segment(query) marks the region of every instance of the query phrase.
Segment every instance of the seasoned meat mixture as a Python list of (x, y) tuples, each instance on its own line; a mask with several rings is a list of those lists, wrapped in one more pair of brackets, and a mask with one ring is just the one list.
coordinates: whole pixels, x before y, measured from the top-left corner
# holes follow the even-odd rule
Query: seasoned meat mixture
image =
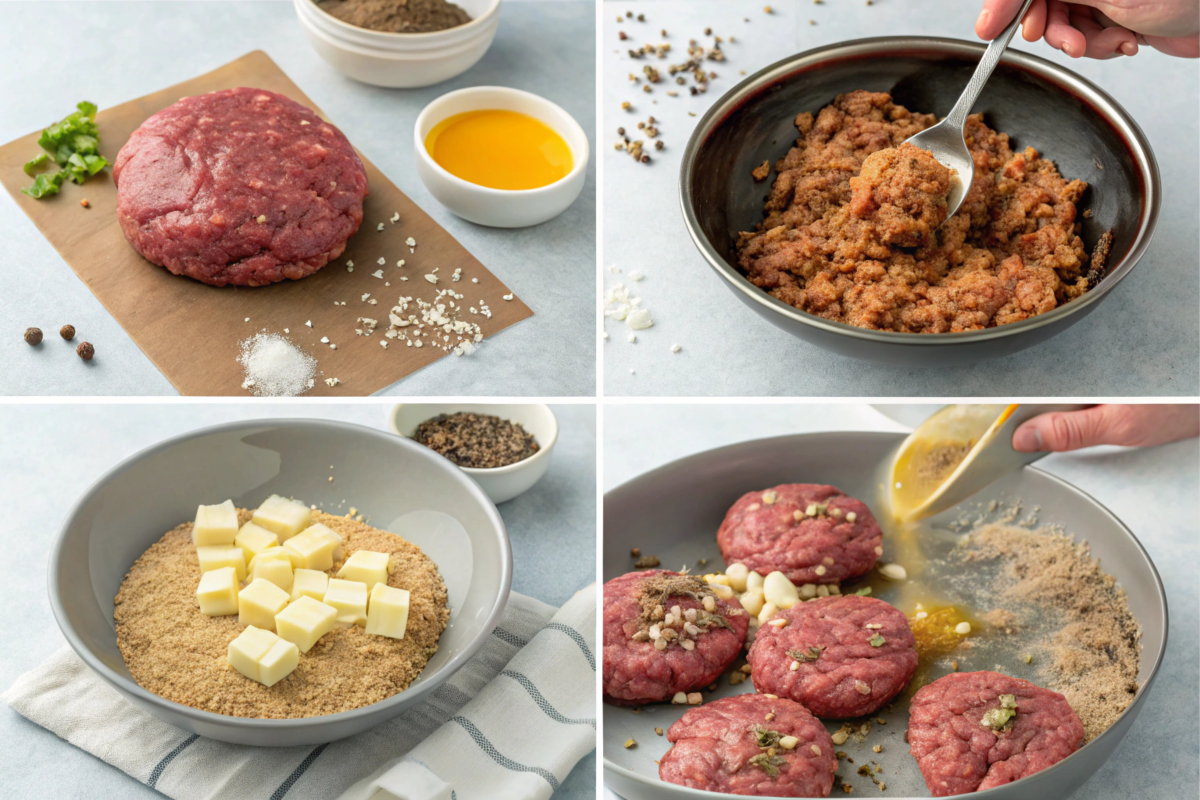
[(965, 135), (976, 166), (972, 187), (957, 214), (945, 220), (952, 174), (924, 151), (902, 142), (937, 121), (935, 115), (914, 113), (893, 103), (889, 94), (857, 91), (842, 95), (815, 116), (803, 112), (794, 120), (801, 138), (775, 168), (777, 174), (757, 231), (741, 233), (738, 249), (740, 265), (753, 283), (782, 301), (814, 315), (868, 329), (933, 333), (975, 330), (1019, 321), (1048, 311), (1085, 293), (1102, 272), (1102, 264), (1089, 264), (1079, 232), (1076, 205), (1088, 184), (1062, 178), (1053, 164), (1031, 148), (1013, 153), (1007, 135), (990, 129), (979, 114), (969, 117)]

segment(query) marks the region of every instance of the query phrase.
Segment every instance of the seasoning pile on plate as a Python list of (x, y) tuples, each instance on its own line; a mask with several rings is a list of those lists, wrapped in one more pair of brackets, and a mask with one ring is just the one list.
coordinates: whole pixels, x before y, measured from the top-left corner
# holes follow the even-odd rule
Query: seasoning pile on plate
[(541, 449), (534, 436), (526, 431), (520, 424), (494, 416), (464, 412), (442, 414), (422, 422), (413, 435), (414, 440), (437, 452), (459, 466), (469, 468), (498, 468), (522, 461), (536, 454)]

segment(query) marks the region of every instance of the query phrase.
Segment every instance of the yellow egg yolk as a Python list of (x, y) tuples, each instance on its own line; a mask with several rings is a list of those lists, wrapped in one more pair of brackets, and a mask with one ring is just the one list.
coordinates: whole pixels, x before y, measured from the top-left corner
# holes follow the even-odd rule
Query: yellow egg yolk
[(430, 132), (425, 141), (425, 147), (436, 163), (460, 179), (485, 187), (504, 190), (529, 190), (549, 185), (568, 175), (573, 167), (573, 158), (569, 146), (560, 135), (544, 123), (528, 115), (506, 110), (480, 110), (456, 114), (438, 123)]

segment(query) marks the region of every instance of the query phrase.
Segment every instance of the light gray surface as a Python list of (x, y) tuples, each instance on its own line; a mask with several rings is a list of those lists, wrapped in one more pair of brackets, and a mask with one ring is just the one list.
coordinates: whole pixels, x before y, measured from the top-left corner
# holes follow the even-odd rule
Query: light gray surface
[[(1197, 488), (1200, 477), (1200, 442), (1195, 439), (1148, 450), (1127, 450), (1105, 447), (1074, 454), (1052, 454), (1036, 464), (1097, 498), (1127, 525), (1147, 549), (1161, 575), (1169, 599), (1170, 629), (1166, 656), (1143, 711), (1110, 760), (1074, 797), (1096, 800), (1122, 800), (1130, 796), (1175, 796), (1183, 786), (1195, 786), (1198, 778), (1197, 754), (1200, 744), (1195, 725), (1200, 649), (1194, 564), (1200, 553), (1196, 520), (1200, 515)], [(865, 405), (646, 405), (606, 406), (604, 424), (604, 486), (606, 491), (646, 471), (690, 454), (753, 438), (822, 430), (906, 430)], [(617, 796), (606, 790), (608, 800)]]
[[(317, 417), (352, 422), (386, 430), (387, 404), (308, 405), (261, 403), (239, 404), (108, 404), (0, 405), (0, 502), (7, 511), (4, 541), (9, 543), (11, 556), (0, 565), (0, 598), (13, 612), (3, 630), (13, 646), (0, 648), (0, 686), (7, 688), (17, 676), (35, 666), (65, 643), (49, 608), (45, 579), (49, 549), (67, 507), (106, 470), (136, 451), (181, 432), (235, 419), (283, 417)], [(561, 430), (550, 471), (531, 491), (499, 507), (512, 540), (514, 559), (513, 590), (558, 606), (595, 579), (595, 412), (591, 405), (553, 405)], [(0, 797), (83, 796), (113, 798), (155, 797), (159, 795), (101, 761), (69, 745), (3, 706), (0, 715)], [(554, 797), (585, 798), (595, 794), (595, 754), (590, 754), (575, 768)]]
[[(602, 121), (598, 149), (604, 159), (604, 285), (624, 281), (651, 311), (656, 324), (630, 345), (626, 325), (606, 319), (604, 392), (608, 395), (992, 396), (1003, 393), (1037, 396), (1104, 395), (1195, 395), (1200, 387), (1200, 272), (1197, 268), (1197, 81), (1196, 62), (1168, 58), (1145, 47), (1139, 56), (1108, 61), (1073, 60), (1043, 44), (1016, 39), (1011, 46), (1065, 65), (1102, 87), (1127, 109), (1148, 136), (1164, 175), (1164, 205), (1150, 249), (1126, 281), (1089, 317), (1048, 342), (1012, 356), (965, 367), (924, 369), (872, 364), (840, 357), (806, 344), (762, 320), (738, 302), (704, 262), (685, 231), (678, 201), (679, 158), (700, 113), (745, 76), (786, 56), (825, 44), (868, 36), (916, 34), (975, 40), (972, 24), (982, 4), (957, 0), (884, 0), (814, 4), (805, 0), (772, 3), (773, 15), (763, 14), (763, 2), (670, 1), (604, 4), (601, 23)], [(718, 76), (705, 96), (690, 97), (685, 88), (664, 82), (647, 95), (627, 80), (647, 62), (661, 69), (684, 59), (678, 54), (709, 25), (716, 34), (737, 39), (723, 46), (727, 61), (707, 64)], [(630, 127), (654, 114), (666, 146), (647, 166), (612, 148), (618, 126)], [(627, 47), (660, 42), (663, 27), (674, 50), (666, 60), (630, 60)], [(647, 15), (645, 23), (615, 18), (626, 10)], [(624, 280), (631, 269), (646, 274), (642, 282)], [(633, 113), (620, 110), (623, 100), (634, 104)], [(668, 89), (683, 90), (678, 98), (665, 96)], [(619, 29), (631, 37), (620, 43)]]
[[(384, 390), (387, 394), (579, 396), (595, 394), (595, 155), (582, 196), (563, 215), (542, 225), (522, 230), (488, 229), (458, 219), (434, 200), (416, 175), (411, 133), (417, 114), (432, 99), (454, 89), (481, 84), (510, 86), (534, 92), (563, 106), (591, 136), (595, 128), (594, 8), (588, 2), (503, 2), (497, 38), (484, 58), (467, 73), (443, 84), (419, 90), (391, 90), (367, 86), (343, 77), (316, 55), (305, 39), (290, 2), (78, 2), (74, 3), (6, 2), (0, 5), (0, 142), (11, 141), (62, 117), (84, 97), (106, 108), (204, 73), (258, 48), (266, 51), (370, 160), (528, 304), (536, 314), (490, 339), (473, 358), (445, 358)], [(68, 267), (6, 192), (0, 192), (0, 229), (6, 277), (0, 296), (8, 307), (21, 309), (0, 325), (0, 393), (12, 395), (175, 395), (175, 390)], [(65, 348), (54, 359), (25, 345), (20, 335), (27, 326), (39, 326), (49, 335), (68, 321), (97, 348), (105, 368), (85, 370)], [(111, 160), (122, 143), (107, 142), (103, 149)]]

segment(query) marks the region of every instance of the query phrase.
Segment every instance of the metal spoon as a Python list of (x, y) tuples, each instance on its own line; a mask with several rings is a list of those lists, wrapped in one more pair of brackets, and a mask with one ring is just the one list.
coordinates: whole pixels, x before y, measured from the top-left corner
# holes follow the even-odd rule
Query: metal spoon
[(1019, 26), (1033, 0), (1025, 0), (1015, 18), (1003, 32), (990, 42), (975, 71), (953, 108), (945, 118), (933, 126), (909, 138), (907, 142), (930, 152), (936, 160), (956, 173), (957, 180), (952, 180), (948, 203), (947, 220), (956, 213), (971, 188), (974, 172), (974, 162), (965, 142), (963, 131), (969, 114), (983, 88)]

